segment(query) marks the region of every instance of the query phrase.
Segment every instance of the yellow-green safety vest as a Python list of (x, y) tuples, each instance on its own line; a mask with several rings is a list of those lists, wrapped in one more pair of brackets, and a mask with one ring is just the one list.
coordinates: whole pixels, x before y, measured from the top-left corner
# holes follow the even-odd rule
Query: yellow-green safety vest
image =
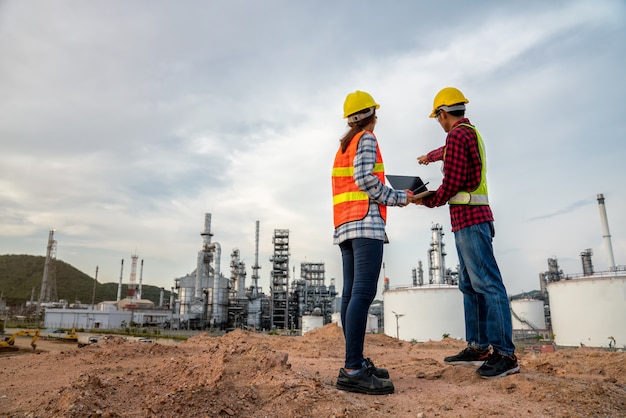
[[(450, 198), (448, 202), (450, 204), (465, 205), (489, 205), (488, 196), (488, 190), (486, 178), (486, 171), (487, 171), (484, 145), (481, 136), (475, 127), (469, 124), (462, 123), (456, 126), (465, 126), (474, 130), (476, 134), (481, 162), (481, 177), (480, 182), (477, 188), (471, 191), (461, 191)], [(445, 151), (444, 153), (444, 161), (445, 159)]]

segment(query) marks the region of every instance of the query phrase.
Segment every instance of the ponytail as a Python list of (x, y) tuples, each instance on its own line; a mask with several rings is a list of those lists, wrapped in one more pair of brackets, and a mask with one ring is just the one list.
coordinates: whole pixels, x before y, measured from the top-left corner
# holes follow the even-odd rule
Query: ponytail
[[(345, 153), (352, 139), (356, 134), (364, 129), (368, 125), (369, 125), (376, 116), (374, 111), (374, 113), (368, 117), (363, 119), (356, 122), (348, 122), (349, 129), (340, 140), (341, 149), (342, 153)], [(366, 113), (371, 110), (369, 108), (357, 113)]]

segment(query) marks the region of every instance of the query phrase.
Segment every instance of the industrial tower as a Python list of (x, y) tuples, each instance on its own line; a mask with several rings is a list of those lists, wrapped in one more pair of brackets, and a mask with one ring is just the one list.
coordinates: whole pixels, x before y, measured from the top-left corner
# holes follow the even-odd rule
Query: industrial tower
[(54, 238), (54, 230), (50, 230), (47, 247), (46, 256), (39, 299), (38, 302), (37, 311), (40, 312), (42, 303), (54, 301), (58, 300), (56, 284), (56, 264), (55, 266), (56, 256), (57, 242)]
[(288, 287), (289, 265), (289, 230), (285, 229), (275, 229), (273, 239), (274, 253), (270, 260), (273, 264), (270, 274), (271, 284), (271, 325), (272, 329), (277, 328), (288, 329)]
[[(317, 263), (309, 262), (302, 262), (300, 269), (300, 280), (292, 282), (292, 293), (290, 299), (293, 305), (290, 310), (292, 314), (292, 320), (307, 315), (323, 316), (325, 324), (331, 322), (333, 301), (337, 295), (333, 278), (329, 287), (325, 286), (325, 264), (322, 262)], [(291, 324), (295, 327), (301, 328), (302, 324)]]
[[(259, 229), (260, 221), (257, 220), (255, 230), (255, 254), (254, 263), (252, 266), (252, 283), (247, 293), (249, 299), (248, 306), (248, 311), (247, 326), (254, 330), (264, 327), (264, 322), (268, 323), (269, 328), (270, 316), (268, 302), (267, 298), (262, 297), (262, 292), (258, 285), (259, 279), (259, 274), (258, 272), (261, 267), (259, 264)], [(263, 312), (265, 312), (265, 318), (263, 318)]]
[[(441, 284), (458, 285), (458, 265), (457, 267), (457, 271), (453, 271), (445, 266), (445, 256), (447, 255), (444, 249), (445, 245), (443, 242), (443, 227), (439, 224), (434, 224), (431, 228), (432, 235), (431, 242), (431, 247), (428, 251), (428, 261), (429, 267), (428, 271), (429, 277), (429, 284)], [(421, 286), (423, 281), (421, 272), (418, 279), (415, 273), (413, 279), (415, 285), (417, 279), (417, 284)], [(420, 271), (421, 269), (421, 262), (420, 264)]]
[(136, 304), (135, 302), (137, 299), (136, 291), (137, 287), (136, 274), (138, 255), (136, 254), (131, 254), (131, 268), (128, 289), (127, 297), (131, 302), (125, 306), (125, 309), (136, 309)]
[(247, 323), (247, 316), (248, 300), (245, 287), (246, 270), (245, 263), (240, 260), (240, 249), (234, 248), (231, 253), (231, 274), (228, 285), (229, 294), (228, 297), (229, 302), (228, 311), (228, 321), (235, 329)]
[(262, 267), (258, 264), (259, 248), (259, 229), (260, 221), (256, 220), (255, 237), (255, 261), (252, 267), (253, 272), (251, 277), (252, 281), (251, 291), (251, 295), (253, 299), (257, 298), (258, 294), (258, 287), (259, 277), (258, 270)]
[(445, 258), (446, 254), (444, 250), (443, 235), (443, 227), (439, 224), (434, 224), (431, 228), (432, 237), (431, 240), (431, 247), (428, 251), (429, 259), (429, 283), (443, 284), (445, 275)]

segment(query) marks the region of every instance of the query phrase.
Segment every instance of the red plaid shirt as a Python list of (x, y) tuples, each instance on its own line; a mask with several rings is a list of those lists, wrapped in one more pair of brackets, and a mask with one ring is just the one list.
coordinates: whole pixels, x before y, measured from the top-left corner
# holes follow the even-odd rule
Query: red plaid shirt
[[(465, 126), (457, 126), (462, 123), (470, 124), (469, 119), (463, 118), (455, 123), (448, 133), (445, 146), (439, 148), (428, 153), (427, 157), (430, 162), (444, 160), (443, 167), (444, 177), (441, 185), (437, 190), (436, 194), (423, 199), (423, 204), (429, 208), (445, 205), (451, 197), (460, 191), (470, 191), (479, 186), (481, 175), (481, 162), (477, 138), (474, 130)], [(450, 206), (450, 213), (452, 232), (477, 224), (493, 221), (493, 215), (489, 205), (465, 205), (455, 204)]]

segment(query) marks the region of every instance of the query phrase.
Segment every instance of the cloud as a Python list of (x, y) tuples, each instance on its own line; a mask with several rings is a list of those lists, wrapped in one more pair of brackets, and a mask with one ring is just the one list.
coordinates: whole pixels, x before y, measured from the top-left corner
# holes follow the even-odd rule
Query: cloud
[(533, 221), (549, 219), (555, 217), (569, 213), (574, 211), (581, 207), (589, 205), (594, 202), (589, 199), (584, 200), (580, 200), (570, 204), (566, 207), (560, 209), (554, 212), (534, 217), (527, 220), (531, 222)]
[[(598, 215), (590, 208), (598, 191), (606, 193), (609, 213), (623, 213), (625, 202), (619, 179), (626, 177), (621, 158), (626, 149), (614, 126), (626, 85), (617, 82), (626, 68), (625, 59), (617, 53), (626, 34), (626, 6), (616, 1), (499, 3), (452, 1), (448, 9), (412, 2), (333, 2), (299, 3), (276, 1), (217, 4), (191, 1), (184, 6), (155, 1), (147, 8), (140, 2), (3, 2), (0, 6), (0, 139), (0, 253), (44, 254), (48, 230), (56, 228), (60, 257), (89, 273), (99, 264), (102, 277), (117, 281), (119, 260), (137, 250), (145, 260), (146, 279), (169, 289), (173, 278), (193, 270), (205, 213), (212, 213), (213, 239), (222, 243), (224, 258), (236, 246), (249, 267), (254, 257), (255, 221), (260, 220), (260, 258), (262, 281), (268, 283), (273, 229), (290, 229), (292, 268), (305, 259), (326, 262), (327, 277), (342, 281), (339, 251), (332, 243), (330, 169), (338, 141), (346, 128), (341, 111), (346, 94), (359, 88), (371, 92), (381, 105), (376, 133), (390, 174), (418, 174), (437, 186), (442, 179), (439, 164), (418, 167), (414, 158), (444, 143), (445, 134), (428, 116), (434, 95), (442, 86), (458, 85), (470, 99), (468, 114), (481, 132), (487, 147), (490, 195), (498, 232), (495, 249), (510, 292), (537, 287), (536, 272), (545, 269), (543, 259), (556, 253), (569, 257), (590, 246), (602, 258), (602, 240), (593, 221)], [(394, 284), (411, 283), (411, 269), (426, 258), (433, 222), (444, 225), (448, 267), (457, 265), (447, 209), (407, 208), (391, 208), (387, 227), (391, 242), (385, 249), (386, 273)], [(625, 221), (614, 215), (610, 221), (617, 247), (626, 230)], [(572, 225), (581, 225), (572, 239), (562, 239)], [(563, 260), (563, 269), (579, 269), (578, 263)]]

